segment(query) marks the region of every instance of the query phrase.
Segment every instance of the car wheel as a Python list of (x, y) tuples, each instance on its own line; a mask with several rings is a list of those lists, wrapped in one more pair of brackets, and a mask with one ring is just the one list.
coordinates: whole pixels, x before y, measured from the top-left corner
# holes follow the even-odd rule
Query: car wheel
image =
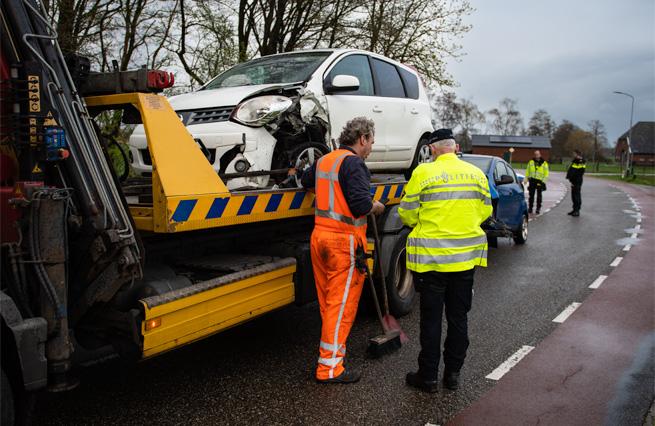
[(315, 142), (308, 142), (299, 145), (292, 150), (289, 156), (290, 160), (290, 165), (298, 170), (296, 182), (297, 187), (301, 187), (300, 178), (305, 170), (311, 167), (315, 160), (328, 153), (329, 151), (328, 147), (323, 144)]
[(432, 154), (429, 146), (429, 142), (427, 138), (422, 138), (417, 145), (416, 151), (410, 168), (404, 171), (404, 175), (407, 180), (409, 180), (413, 171), (419, 164), (426, 163), (433, 161)]
[(513, 238), (516, 244), (523, 244), (527, 241), (528, 237), (528, 218), (527, 214), (524, 214), (521, 219), (519, 226)]
[(392, 251), (390, 259), (388, 274), (385, 281), (388, 295), (389, 307), (391, 314), (397, 317), (401, 317), (407, 314), (412, 310), (416, 296), (411, 271), (406, 268), (406, 243), (410, 230), (406, 228), (401, 231)]

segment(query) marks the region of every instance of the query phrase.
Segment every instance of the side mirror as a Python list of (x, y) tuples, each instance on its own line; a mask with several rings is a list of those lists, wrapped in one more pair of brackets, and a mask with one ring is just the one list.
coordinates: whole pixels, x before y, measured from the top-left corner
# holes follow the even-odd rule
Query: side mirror
[(499, 185), (507, 184), (515, 182), (514, 181), (512, 177), (508, 175), (502, 175), (500, 179), (495, 182)]
[(359, 80), (357, 77), (350, 75), (338, 75), (333, 78), (331, 83), (326, 81), (325, 88), (325, 93), (330, 94), (354, 91), (358, 90), (360, 85)]

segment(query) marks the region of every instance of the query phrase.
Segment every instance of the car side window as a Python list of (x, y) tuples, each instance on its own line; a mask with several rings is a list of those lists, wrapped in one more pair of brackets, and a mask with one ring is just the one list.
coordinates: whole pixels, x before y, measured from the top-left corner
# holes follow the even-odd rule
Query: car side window
[(513, 178), (514, 183), (518, 183), (518, 179), (516, 175), (516, 173), (512, 167), (507, 164), (505, 164), (507, 169), (507, 174)]
[(405, 98), (405, 90), (400, 76), (397, 69), (394, 65), (372, 57), (372, 62), (379, 82), (381, 91), (380, 95), (386, 97)]
[(499, 160), (497, 167), (498, 169), (498, 166), (502, 166), (502, 170), (505, 170), (500, 173), (499, 179), (502, 175), (507, 175), (511, 177), (513, 181), (512, 183), (516, 183), (516, 178), (513, 171), (511, 167), (507, 165), (507, 163), (500, 161)]
[(344, 58), (336, 64), (328, 74), (328, 81), (331, 82), (334, 77), (338, 75), (349, 75), (357, 77), (360, 85), (358, 91), (342, 92), (339, 94), (352, 95), (374, 96), (374, 88), (372, 74), (367, 56), (363, 55), (351, 55)]
[(507, 172), (504, 163), (500, 162), (499, 160), (496, 164), (494, 172), (494, 180), (496, 181), (500, 181), (502, 175), (506, 174)]

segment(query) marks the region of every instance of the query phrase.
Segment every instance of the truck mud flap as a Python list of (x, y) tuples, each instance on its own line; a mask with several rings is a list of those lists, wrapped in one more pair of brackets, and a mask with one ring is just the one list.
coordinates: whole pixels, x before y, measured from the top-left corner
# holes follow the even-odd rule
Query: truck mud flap
[(143, 338), (143, 349), (142, 358), (148, 358), (161, 353), (204, 338), (273, 310), (294, 302), (295, 297), (293, 276), (296, 270), (296, 260), (292, 258), (284, 258), (272, 262), (203, 282), (195, 285), (156, 296), (141, 299), (146, 320), (141, 323), (141, 331)]

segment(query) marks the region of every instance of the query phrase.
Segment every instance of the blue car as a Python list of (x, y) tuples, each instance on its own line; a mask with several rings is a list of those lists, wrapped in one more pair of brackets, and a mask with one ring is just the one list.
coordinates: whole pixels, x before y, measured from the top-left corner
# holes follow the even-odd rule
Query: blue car
[(474, 165), (482, 170), (488, 178), (493, 206), (493, 213), (491, 218), (483, 223), (482, 227), (488, 235), (491, 246), (495, 246), (495, 238), (500, 237), (512, 237), (517, 244), (524, 244), (528, 237), (528, 216), (523, 184), (522, 183), (523, 177), (518, 175), (510, 165), (499, 157), (483, 155), (458, 154), (460, 159)]

